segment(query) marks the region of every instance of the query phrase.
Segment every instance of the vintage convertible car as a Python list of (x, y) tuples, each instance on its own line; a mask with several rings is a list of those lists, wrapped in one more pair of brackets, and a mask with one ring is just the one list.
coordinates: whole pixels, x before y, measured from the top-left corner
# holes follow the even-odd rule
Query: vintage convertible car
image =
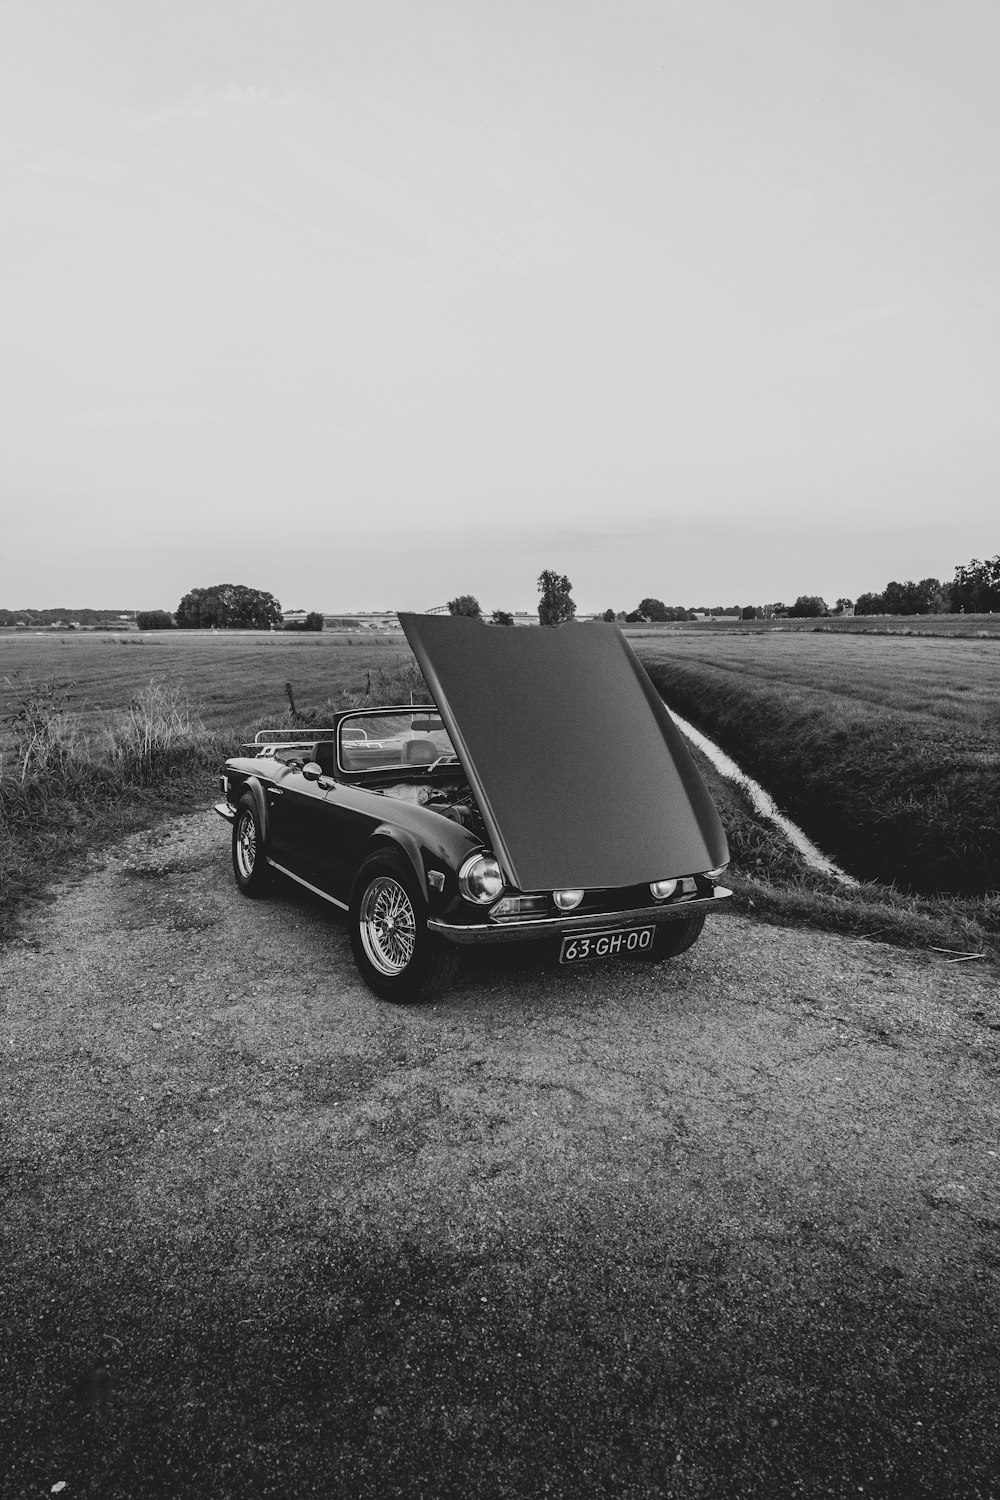
[(401, 623), (434, 700), (431, 706), (368, 708), (336, 714), (329, 730), (265, 735), (225, 766), (218, 812), (232, 823), (232, 859), (237, 886), (248, 895), (259, 895), (277, 871), (348, 913), (351, 943), (359, 971), (376, 994), (398, 1000), (427, 999), (451, 980), (463, 945), (528, 940), (548, 941), (565, 964), (620, 957), (668, 958), (687, 950), (700, 935), (707, 912), (724, 907), (732, 894), (717, 882), (729, 860), (726, 838), (713, 803), (676, 726), (622, 633), (611, 625), (506, 630), (466, 618), (400, 614)]

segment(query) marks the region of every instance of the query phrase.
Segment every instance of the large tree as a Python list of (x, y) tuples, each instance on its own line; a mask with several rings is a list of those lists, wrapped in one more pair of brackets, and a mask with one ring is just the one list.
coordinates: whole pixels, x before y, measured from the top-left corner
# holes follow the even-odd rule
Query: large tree
[(470, 594), (465, 594), (448, 601), (447, 607), (451, 616), (461, 616), (482, 619), (481, 607), (478, 599)]
[(544, 626), (557, 626), (573, 619), (576, 613), (576, 605), (571, 596), (572, 585), (567, 576), (558, 574), (553, 570), (543, 570), (536, 582), (541, 598), (538, 608), (540, 624)]
[(281, 606), (272, 594), (243, 585), (221, 584), (209, 587), (194, 589), (183, 597), (175, 612), (177, 627), (184, 628), (266, 629), (282, 625)]
[(1000, 554), (984, 561), (973, 559), (966, 565), (956, 567), (955, 578), (948, 588), (952, 612), (984, 613), (1000, 610)]
[(798, 618), (817, 618), (828, 614), (827, 605), (821, 596), (798, 596), (793, 606), (790, 607), (788, 612), (791, 617)]

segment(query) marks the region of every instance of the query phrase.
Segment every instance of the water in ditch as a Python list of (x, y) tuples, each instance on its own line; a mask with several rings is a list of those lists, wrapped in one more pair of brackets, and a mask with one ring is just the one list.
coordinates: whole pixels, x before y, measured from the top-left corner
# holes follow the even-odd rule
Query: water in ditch
[(748, 796), (758, 814), (779, 828), (789, 841), (799, 852), (810, 867), (830, 876), (846, 886), (857, 887), (859, 882), (838, 866), (814, 844), (796, 824), (780, 811), (773, 799), (762, 786), (749, 776), (715, 743), (671, 709), (671, 716), (683, 735), (704, 753), (721, 775), (740, 787)]

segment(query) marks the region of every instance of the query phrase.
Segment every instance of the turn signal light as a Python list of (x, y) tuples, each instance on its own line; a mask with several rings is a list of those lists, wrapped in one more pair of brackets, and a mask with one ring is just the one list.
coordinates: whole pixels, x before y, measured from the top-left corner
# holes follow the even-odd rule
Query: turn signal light
[(527, 915), (544, 915), (547, 908), (547, 897), (536, 895), (509, 895), (500, 899), (490, 910), (490, 916), (498, 920)]
[(569, 911), (574, 909), (583, 901), (584, 891), (580, 889), (568, 889), (553, 892), (553, 899), (557, 907), (563, 911)]
[(649, 889), (654, 899), (661, 901), (668, 899), (676, 891), (678, 884), (678, 879), (670, 879), (651, 882)]

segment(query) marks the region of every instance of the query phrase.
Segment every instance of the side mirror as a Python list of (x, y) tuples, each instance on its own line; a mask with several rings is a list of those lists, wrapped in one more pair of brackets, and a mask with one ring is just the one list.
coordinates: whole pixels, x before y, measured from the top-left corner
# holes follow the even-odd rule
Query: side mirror
[(323, 770), (319, 763), (315, 761), (309, 761), (302, 766), (302, 773), (306, 780), (313, 782), (318, 781), (323, 774)]

